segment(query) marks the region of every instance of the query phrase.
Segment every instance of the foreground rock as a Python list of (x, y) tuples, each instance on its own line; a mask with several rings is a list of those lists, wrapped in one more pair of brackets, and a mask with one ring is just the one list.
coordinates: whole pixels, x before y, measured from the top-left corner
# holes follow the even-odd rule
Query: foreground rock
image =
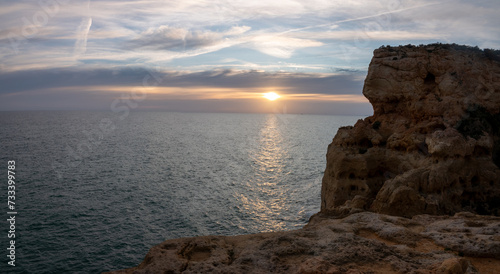
[(365, 210), (393, 215), (410, 217), (419, 214), (452, 214), (462, 211), (470, 211), (482, 214), (500, 215), (500, 55), (498, 51), (482, 50), (456, 45), (429, 45), (425, 46), (385, 47), (374, 51), (374, 56), (370, 64), (363, 92), (373, 106), (374, 115), (356, 123), (354, 127), (345, 127), (340, 129), (328, 149), (327, 164), (322, 187), (322, 212), (339, 215), (344, 215)]
[(442, 216), (418, 215), (410, 219), (367, 212), (362, 212), (340, 219), (318, 215), (312, 218), (311, 222), (302, 230), (237, 236), (209, 236), (168, 240), (152, 248), (139, 266), (113, 273), (302, 273), (500, 273), (500, 217), (479, 216), (469, 213), (459, 213), (452, 217)]

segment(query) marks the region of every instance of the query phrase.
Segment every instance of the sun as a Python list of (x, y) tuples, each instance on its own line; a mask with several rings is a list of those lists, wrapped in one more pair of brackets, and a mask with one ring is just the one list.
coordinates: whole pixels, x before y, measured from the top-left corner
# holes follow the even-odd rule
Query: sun
[(281, 97), (281, 96), (277, 94), (274, 92), (268, 92), (263, 95), (263, 97), (271, 101), (273, 101)]

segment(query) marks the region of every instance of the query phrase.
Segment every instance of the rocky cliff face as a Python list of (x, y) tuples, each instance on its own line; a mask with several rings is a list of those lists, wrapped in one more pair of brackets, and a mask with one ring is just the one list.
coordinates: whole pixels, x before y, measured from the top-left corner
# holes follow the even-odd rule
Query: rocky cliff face
[(500, 215), (500, 62), (497, 51), (476, 49), (458, 45), (429, 45), (423, 46), (384, 47), (374, 51), (374, 56), (370, 64), (363, 92), (373, 106), (374, 115), (358, 122), (354, 127), (341, 128), (328, 148), (326, 169), (322, 187), (322, 212), (340, 215), (365, 210), (393, 215), (409, 217), (419, 214), (453, 214), (460, 211), (470, 211), (482, 214)]

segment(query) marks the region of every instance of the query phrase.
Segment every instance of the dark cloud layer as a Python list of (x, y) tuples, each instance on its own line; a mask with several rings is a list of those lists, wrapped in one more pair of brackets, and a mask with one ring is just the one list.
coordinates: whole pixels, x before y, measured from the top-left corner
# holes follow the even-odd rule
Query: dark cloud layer
[(361, 94), (364, 75), (358, 72), (354, 72), (347, 74), (283, 73), (275, 73), (252, 71), (214, 70), (188, 73), (168, 72), (154, 72), (141, 68), (124, 68), (115, 70), (107, 69), (75, 69), (63, 68), (59, 69), (53, 69), (18, 71), (5, 73), (0, 73), (0, 94), (23, 92), (23, 91), (44, 90), (52, 88), (69, 87), (110, 86), (140, 86), (146, 76), (154, 75), (157, 79), (161, 79), (161, 87), (179, 87), (186, 88), (190, 87), (233, 88), (257, 88), (274, 87), (280, 89), (284, 93), (317, 94)]

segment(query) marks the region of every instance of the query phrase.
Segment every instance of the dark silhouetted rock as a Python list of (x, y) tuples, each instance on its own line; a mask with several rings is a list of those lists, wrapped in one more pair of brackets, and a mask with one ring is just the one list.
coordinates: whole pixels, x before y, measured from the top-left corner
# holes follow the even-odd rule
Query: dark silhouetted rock
[(322, 212), (343, 215), (365, 210), (392, 215), (409, 217), (419, 214), (452, 214), (462, 211), (469, 211), (489, 215), (500, 215), (500, 63), (492, 57), (497, 51), (482, 51), (478, 49), (454, 45), (429, 45), (423, 46), (384, 47), (374, 51), (374, 56), (370, 64), (363, 92), (373, 106), (374, 115), (358, 122), (352, 127), (341, 128), (328, 148), (326, 169), (322, 187)]

